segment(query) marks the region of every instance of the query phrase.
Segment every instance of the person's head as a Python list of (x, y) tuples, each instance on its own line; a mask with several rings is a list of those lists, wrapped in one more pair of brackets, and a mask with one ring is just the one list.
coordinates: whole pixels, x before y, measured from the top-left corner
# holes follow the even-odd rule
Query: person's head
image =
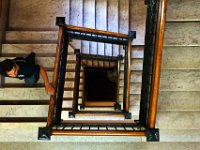
[(12, 77), (16, 77), (18, 72), (18, 67), (13, 61), (9, 59), (5, 59), (4, 61), (0, 62), (0, 65), (2, 69), (6, 72), (8, 76)]

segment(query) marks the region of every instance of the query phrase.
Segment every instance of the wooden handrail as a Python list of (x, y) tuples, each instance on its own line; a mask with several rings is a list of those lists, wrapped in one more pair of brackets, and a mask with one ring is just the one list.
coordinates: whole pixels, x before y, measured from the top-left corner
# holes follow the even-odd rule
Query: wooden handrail
[(59, 26), (58, 38), (56, 50), (56, 57), (55, 61), (54, 66), (53, 81), (52, 84), (55, 89), (55, 91), (54, 95), (51, 95), (49, 105), (49, 109), (47, 121), (47, 125), (49, 128), (52, 124), (53, 120), (54, 107), (56, 98), (57, 87), (58, 81), (58, 76), (60, 64), (59, 62), (60, 62), (61, 49), (62, 45), (63, 34), (64, 30), (63, 26)]
[(133, 39), (129, 38), (128, 43), (128, 45), (127, 49), (128, 47), (127, 56), (128, 54), (127, 58), (128, 56), (127, 60), (128, 58), (127, 62), (128, 60), (127, 69), (127, 76), (126, 85), (127, 85), (126, 89), (126, 93), (123, 94), (126, 94), (126, 109), (125, 107), (127, 113), (129, 110), (130, 96), (130, 87), (131, 73), (131, 53), (132, 47), (131, 42), (132, 44), (132, 40)]
[(69, 135), (73, 136), (71, 135), (76, 136), (144, 136), (146, 135), (146, 131), (74, 131), (76, 130), (72, 131), (66, 131), (52, 130), (52, 135), (67, 135), (71, 136)]
[(167, 4), (167, 0), (161, 0), (160, 3), (158, 20), (157, 29), (156, 41), (154, 57), (155, 58), (154, 61), (152, 82), (152, 86), (150, 103), (151, 109), (150, 107), (149, 124), (149, 128), (155, 128), (156, 119), (156, 115), (158, 99), (159, 88), (160, 76), (161, 63), (162, 59), (162, 55), (163, 41), (165, 24), (166, 16)]
[(119, 33), (106, 31), (102, 30), (92, 29), (90, 28), (80, 27), (69, 25), (65, 25), (64, 27), (68, 30), (80, 32), (85, 32), (89, 33), (93, 34), (91, 33), (96, 34), (98, 34), (108, 36), (112, 36), (122, 38), (127, 38), (128, 40), (128, 36), (127, 34), (123, 34)]

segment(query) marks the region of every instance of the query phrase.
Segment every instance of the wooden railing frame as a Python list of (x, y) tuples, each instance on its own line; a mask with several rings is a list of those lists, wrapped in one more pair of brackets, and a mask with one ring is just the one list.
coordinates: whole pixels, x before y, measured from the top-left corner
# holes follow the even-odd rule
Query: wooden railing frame
[(149, 122), (149, 128), (155, 128), (156, 120), (156, 116), (158, 99), (159, 89), (160, 75), (162, 56), (163, 43), (165, 24), (166, 16), (167, 4), (167, 0), (160, 0), (159, 12), (157, 28), (156, 43), (154, 57), (154, 61), (152, 83), (152, 87), (150, 103), (150, 108), (148, 124)]
[(54, 65), (53, 80), (52, 85), (55, 89), (55, 92), (53, 96), (52, 94), (50, 98), (49, 109), (47, 121), (47, 127), (51, 127), (53, 122), (54, 106), (55, 106), (56, 96), (57, 90), (58, 78), (60, 65), (61, 53), (62, 46), (63, 40), (64, 27), (63, 26), (59, 26), (58, 38), (57, 43), (56, 52), (56, 56)]
[(112, 36), (121, 38), (125, 38), (127, 39), (129, 38), (127, 34), (123, 34), (119, 33), (106, 31), (102, 30), (98, 30), (89, 28), (81, 27), (69, 25), (65, 25), (64, 27), (69, 31), (77, 31), (84, 32), (92, 34), (98, 34), (108, 36)]

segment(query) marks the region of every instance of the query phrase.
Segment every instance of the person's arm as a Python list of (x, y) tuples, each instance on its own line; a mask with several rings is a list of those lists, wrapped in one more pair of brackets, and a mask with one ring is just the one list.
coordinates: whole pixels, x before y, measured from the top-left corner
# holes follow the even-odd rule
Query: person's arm
[(48, 94), (49, 92), (52, 96), (53, 95), (55, 91), (54, 88), (49, 82), (46, 70), (45, 71), (44, 67), (40, 66), (40, 73), (44, 81), (46, 93)]

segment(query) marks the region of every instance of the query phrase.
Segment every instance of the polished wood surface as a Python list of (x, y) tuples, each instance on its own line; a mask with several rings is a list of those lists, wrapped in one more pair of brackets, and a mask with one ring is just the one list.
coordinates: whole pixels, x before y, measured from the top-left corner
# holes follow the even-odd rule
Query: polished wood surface
[(0, 0), (0, 16), (1, 18), (2, 11), (3, 7), (2, 9), (3, 4), (3, 0)]
[(103, 106), (105, 107), (109, 107), (110, 106), (111, 107), (112, 105), (113, 107), (116, 102), (112, 101), (103, 101), (99, 102), (97, 101), (93, 102), (85, 101), (84, 105), (89, 107), (92, 106), (90, 107), (100, 106), (104, 107)]
[(119, 132), (121, 131), (73, 131), (69, 130), (71, 131), (66, 131), (52, 130), (52, 135), (66, 135), (81, 136), (145, 136), (146, 132), (144, 131), (130, 131), (132, 132), (123, 131)]
[(81, 32), (94, 33), (103, 35), (108, 36), (113, 36), (121, 38), (128, 38), (128, 35), (127, 34), (123, 34), (119, 33), (106, 31), (102, 30), (98, 30), (89, 28), (81, 27), (69, 25), (67, 25), (64, 27), (68, 30), (71, 30)]
[(152, 88), (150, 110), (149, 123), (149, 127), (151, 128), (155, 128), (156, 118), (157, 109), (158, 97), (159, 87), (160, 77), (160, 73), (162, 57), (163, 40), (164, 34), (165, 24), (166, 16), (167, 4), (167, 0), (161, 0), (160, 2), (159, 15), (157, 29), (156, 43), (155, 50), (154, 58), (155, 58), (154, 62), (153, 75)]
[(125, 107), (126, 112), (129, 112), (130, 98), (130, 85), (131, 81), (130, 83), (131, 79), (131, 53), (132, 49), (131, 44), (132, 40), (133, 39), (129, 38), (128, 43), (128, 55), (127, 53), (128, 57), (127, 72), (127, 78), (126, 83), (127, 81), (126, 85), (127, 85), (126, 89), (126, 93), (123, 94), (126, 94), (126, 107), (125, 105), (126, 109)]
[(58, 74), (60, 63), (59, 64), (60, 60), (61, 48), (62, 43), (63, 35), (64, 28), (61, 26), (59, 27), (58, 38), (56, 50), (56, 57), (54, 67), (53, 80), (52, 84), (55, 89), (55, 91), (54, 95), (51, 95), (50, 100), (49, 109), (47, 122), (47, 126), (51, 126), (52, 125), (52, 121), (53, 117), (54, 109), (56, 94), (58, 79)]

